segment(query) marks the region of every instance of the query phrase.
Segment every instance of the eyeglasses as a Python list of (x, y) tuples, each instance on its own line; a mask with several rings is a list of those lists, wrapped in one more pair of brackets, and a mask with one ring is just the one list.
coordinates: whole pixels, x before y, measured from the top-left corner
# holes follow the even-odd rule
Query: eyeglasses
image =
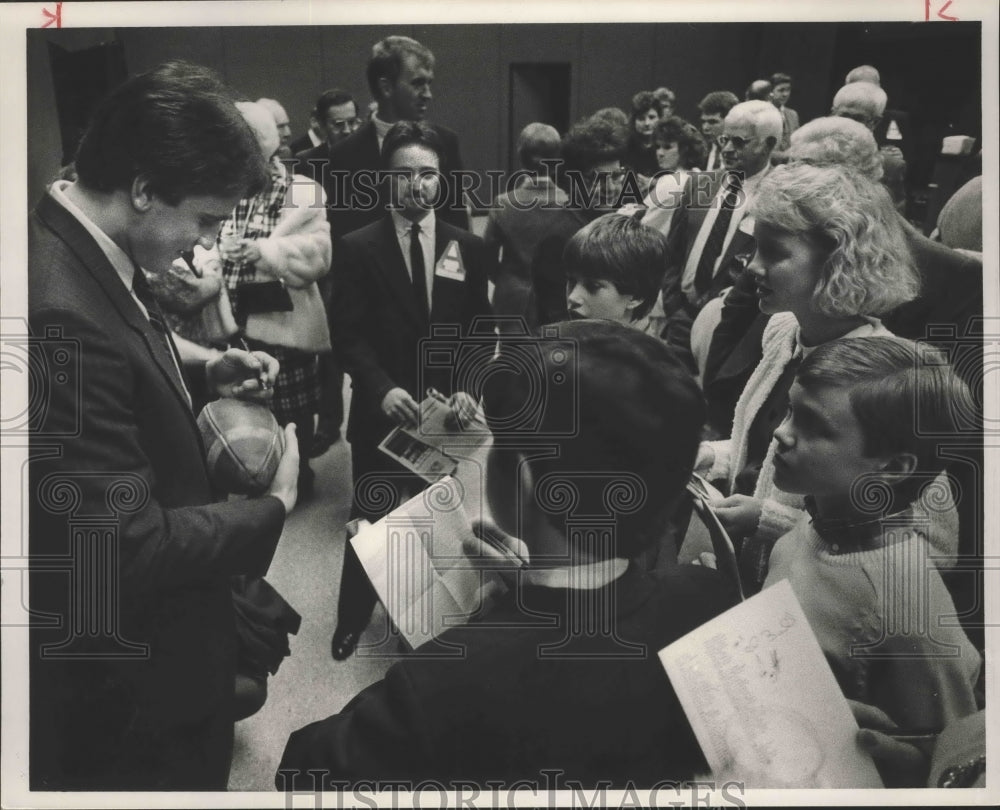
[(742, 150), (755, 139), (751, 138), (749, 139), (738, 136), (729, 136), (724, 134), (717, 137), (716, 142), (721, 150), (730, 145), (736, 150)]

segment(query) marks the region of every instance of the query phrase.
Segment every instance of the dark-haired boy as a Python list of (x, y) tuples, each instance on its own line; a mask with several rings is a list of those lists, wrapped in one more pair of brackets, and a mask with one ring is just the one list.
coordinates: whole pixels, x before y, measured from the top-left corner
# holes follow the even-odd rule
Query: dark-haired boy
[[(340, 713), (291, 734), (275, 781), (279, 790), (305, 790), (371, 781), (401, 780), (411, 788), (428, 779), (450, 791), (468, 783), (508, 791), (523, 780), (545, 790), (547, 774), (563, 787), (572, 782), (644, 787), (686, 779), (704, 767), (700, 751), (656, 652), (732, 604), (718, 573), (692, 566), (674, 567), (659, 580), (628, 561), (658, 540), (689, 477), (705, 409), (694, 379), (661, 341), (614, 322), (582, 320), (559, 324), (557, 336), (539, 340), (536, 351), (519, 341), (519, 363), (500, 363), (485, 372), (485, 411), (495, 438), (486, 466), (485, 488), (491, 514), (510, 545), (526, 549), (530, 560), (516, 575), (516, 588), (476, 622), (447, 631), (437, 641), (455, 649), (455, 656), (432, 659), (418, 655), (394, 664), (384, 679), (361, 692)], [(569, 369), (576, 384), (550, 385), (544, 405), (537, 407), (538, 381), (568, 379)]]
[(790, 414), (776, 431), (775, 484), (786, 491), (804, 494), (809, 514), (772, 548), (765, 587), (788, 578), (847, 698), (882, 708), (905, 732), (939, 732), (947, 722), (978, 710), (974, 690), (982, 660), (959, 625), (954, 604), (932, 559), (926, 535), (933, 498), (922, 489), (935, 486), (945, 463), (936, 450), (941, 437), (955, 436), (974, 412), (970, 391), (937, 351), (900, 338), (880, 337), (831, 341), (812, 351), (799, 369), (790, 392)]
[(563, 259), (567, 277), (567, 306), (570, 317), (613, 320), (646, 332), (649, 321), (647, 317), (657, 296), (667, 251), (667, 239), (660, 232), (622, 214), (606, 214), (588, 224), (571, 237), (564, 250)]

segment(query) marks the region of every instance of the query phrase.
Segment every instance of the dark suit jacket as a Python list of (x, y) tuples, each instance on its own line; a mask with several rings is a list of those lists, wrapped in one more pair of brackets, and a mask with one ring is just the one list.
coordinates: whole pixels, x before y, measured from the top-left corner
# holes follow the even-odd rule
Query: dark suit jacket
[[(390, 216), (385, 216), (377, 222), (343, 237), (335, 252), (332, 324), (335, 332), (335, 345), (346, 371), (351, 375), (353, 391), (347, 440), (377, 445), (394, 425), (381, 411), (381, 400), (392, 387), (404, 387), (419, 403), (425, 393), (417, 388), (421, 380), (421, 341), (429, 337), (429, 325), (423, 322), (416, 305), (409, 276)], [(491, 315), (487, 294), (489, 258), (484, 241), (478, 237), (438, 220), (436, 224), (435, 262), (440, 258), (451, 240), (458, 242), (466, 272), (464, 282), (435, 275), (432, 292), (431, 326), (455, 326), (466, 336), (475, 317)], [(445, 394), (454, 393), (448, 369), (438, 369), (424, 377)], [(490, 330), (486, 340), (494, 339)]]
[[(95, 241), (69, 212), (47, 194), (31, 218), (29, 244), (29, 314), (31, 329), (41, 345), (69, 348), (70, 364), (36, 354), (36, 376), (49, 395), (39, 412), (32, 441), (30, 532), (32, 610), (56, 615), (59, 626), (34, 626), (31, 635), (31, 781), (33, 789), (190, 789), (225, 788), (231, 753), (235, 642), (230, 576), (266, 573), (283, 525), (284, 509), (275, 497), (214, 504), (201, 438), (169, 353)], [(101, 610), (118, 610), (117, 641), (107, 633), (73, 638), (71, 624)], [(109, 568), (105, 579), (95, 573), (72, 598), (67, 563), (80, 575), (88, 572), (75, 550)], [(186, 731), (207, 722), (221, 730), (217, 736), (181, 744)], [(42, 648), (72, 639), (67, 649), (90, 657), (43, 657)], [(103, 609), (99, 601), (113, 595), (119, 604)], [(126, 655), (116, 661), (99, 658), (108, 651)], [(135, 658), (136, 645), (147, 645), (147, 652)]]
[[(434, 651), (451, 650), (451, 658), (415, 658), (394, 664), (384, 679), (362, 691), (338, 714), (299, 729), (290, 736), (275, 781), (279, 789), (313, 790), (309, 769), (319, 770), (319, 784), (389, 779), (467, 781), (482, 785), (495, 779), (507, 787), (520, 778), (547, 785), (541, 769), (558, 769), (559, 788), (576, 779), (588, 788), (605, 779), (617, 787), (649, 787), (664, 780), (683, 780), (705, 767), (701, 752), (657, 655), (660, 649), (732, 605), (717, 572), (681, 565), (656, 578), (632, 568), (610, 586), (590, 592), (527, 586), (511, 593), (477, 622), (448, 631), (438, 640)], [(580, 630), (580, 615), (605, 615), (614, 629), (587, 636)]]
[[(668, 238), (667, 266), (663, 281), (664, 305), (668, 315), (671, 308), (684, 307), (681, 286), (683, 273), (707, 214), (717, 204), (716, 197), (727, 172), (723, 170), (710, 172), (692, 172), (684, 186), (681, 206), (674, 213)], [(753, 238), (741, 230), (737, 230), (725, 251), (722, 260), (709, 288), (701, 293), (697, 301), (688, 303), (689, 314), (693, 317), (706, 302), (732, 283), (733, 258), (752, 249)], [(738, 210), (733, 215), (742, 215), (742, 211)]]
[[(297, 156), (301, 160), (317, 164), (326, 159), (326, 165), (319, 174), (306, 173), (322, 184), (327, 194), (328, 218), (334, 240), (384, 217), (389, 198), (387, 184), (375, 182), (375, 173), (381, 169), (382, 162), (374, 123), (370, 121), (330, 149), (324, 144)], [(450, 197), (456, 195), (455, 182), (451, 173), (462, 169), (457, 135), (445, 127), (433, 125), (443, 144), (443, 154), (440, 168), (443, 176), (442, 191), (448, 190), (451, 194), (442, 193), (439, 206), (435, 209), (437, 218), (460, 228), (469, 230), (469, 221), (464, 202), (453, 206)]]
[[(681, 284), (685, 267), (691, 255), (700, 230), (710, 209), (719, 204), (716, 198), (727, 172), (723, 170), (710, 172), (694, 172), (690, 174), (683, 191), (682, 204), (674, 213), (668, 238), (667, 262), (662, 287), (664, 311), (668, 319), (662, 337), (680, 354), (694, 373), (696, 366), (691, 352), (690, 339), (691, 324), (704, 305), (731, 284), (740, 266), (735, 258), (753, 250), (753, 237), (737, 228), (708, 287), (697, 294), (694, 300), (689, 300), (682, 290)], [(742, 215), (743, 209), (736, 209), (733, 216)]]

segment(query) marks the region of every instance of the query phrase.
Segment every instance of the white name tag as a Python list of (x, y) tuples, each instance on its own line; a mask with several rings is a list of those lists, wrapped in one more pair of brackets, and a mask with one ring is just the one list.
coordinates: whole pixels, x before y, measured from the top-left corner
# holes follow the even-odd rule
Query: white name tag
[(466, 276), (466, 272), (458, 242), (455, 240), (451, 240), (440, 258), (435, 265), (435, 276), (438, 276), (458, 281), (464, 281)]

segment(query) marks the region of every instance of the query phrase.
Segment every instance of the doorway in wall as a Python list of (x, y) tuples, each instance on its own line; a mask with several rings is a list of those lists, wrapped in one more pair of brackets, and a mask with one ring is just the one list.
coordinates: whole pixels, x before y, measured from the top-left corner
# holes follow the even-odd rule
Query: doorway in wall
[(512, 171), (519, 168), (516, 145), (518, 135), (527, 124), (537, 122), (548, 124), (554, 127), (562, 134), (569, 128), (571, 67), (569, 62), (547, 63), (510, 63), (510, 82), (508, 150), (508, 169)]

